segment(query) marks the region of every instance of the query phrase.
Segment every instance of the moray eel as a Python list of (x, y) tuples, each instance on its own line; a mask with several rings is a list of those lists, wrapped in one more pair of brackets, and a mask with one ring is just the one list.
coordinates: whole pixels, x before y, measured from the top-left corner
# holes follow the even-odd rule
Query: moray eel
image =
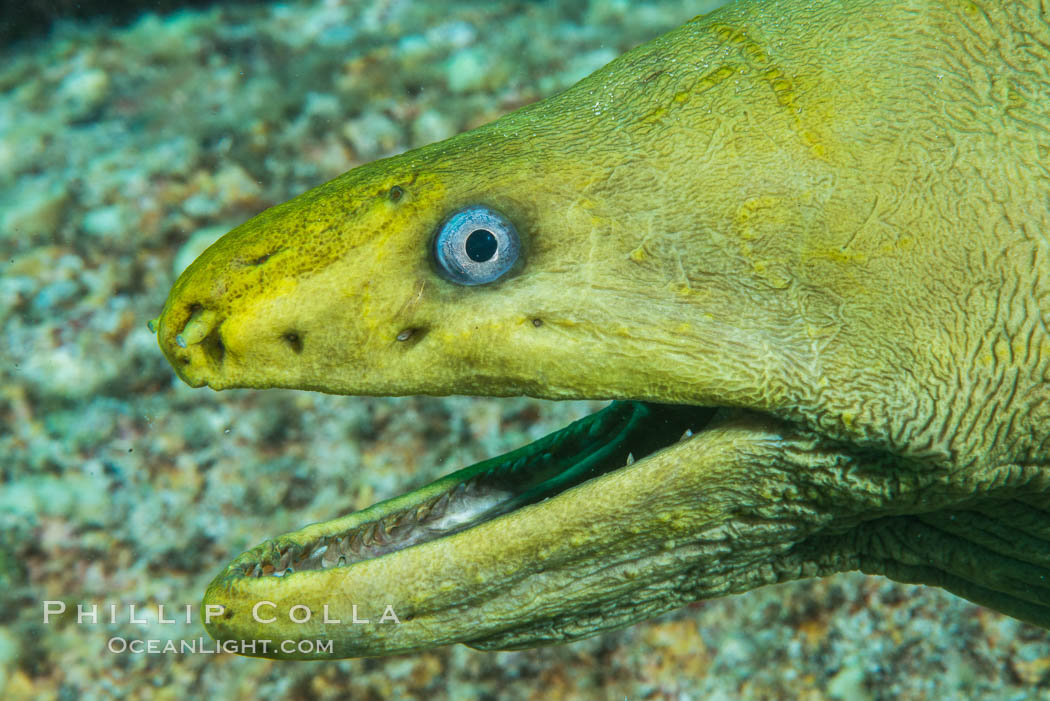
[[(571, 640), (639, 621), (690, 602), (793, 579), (856, 570), (937, 586), (1039, 626), (1050, 627), (1050, 34), (1046, 3), (950, 0), (736, 2), (631, 51), (569, 89), (465, 134), (356, 169), (247, 221), (210, 247), (179, 277), (159, 318), (159, 344), (181, 378), (193, 386), (304, 389), (355, 395), (455, 394), (616, 400), (605, 409), (522, 449), (456, 472), (415, 492), (268, 541), (235, 559), (209, 586), (204, 603), (209, 633), (219, 640), (331, 640), (330, 656), (381, 656), (458, 642), (485, 649), (510, 649)], [(248, 653), (308, 658), (318, 652), (269, 649)]]

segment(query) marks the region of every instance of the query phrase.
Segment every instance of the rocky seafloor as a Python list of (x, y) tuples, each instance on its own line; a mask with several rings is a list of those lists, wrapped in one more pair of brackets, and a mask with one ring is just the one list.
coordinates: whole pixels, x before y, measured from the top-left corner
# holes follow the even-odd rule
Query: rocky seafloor
[[(110, 639), (194, 639), (206, 635), (198, 622), (159, 624), (155, 606), (196, 604), (211, 577), (239, 552), (269, 537), (413, 489), (457, 467), (520, 445), (596, 408), (596, 403), (456, 398), (359, 399), (298, 392), (192, 390), (176, 380), (145, 325), (159, 310), (178, 271), (217, 236), (255, 213), (366, 161), (447, 137), (568, 86), (625, 50), (719, 4), (711, 2), (422, 2), (378, 1), (257, 4), (144, 16), (118, 27), (103, 21), (58, 24), (50, 34), (0, 47), (0, 684), (3, 699), (183, 698), (520, 699), (1050, 699), (1050, 634), (939, 591), (851, 574), (766, 588), (746, 595), (698, 603), (646, 623), (572, 644), (518, 652), (484, 653), (460, 646), (386, 659), (295, 663), (242, 658), (226, 654), (133, 654), (108, 651)], [(69, 614), (44, 624), (43, 601), (100, 606), (99, 622), (78, 624)], [(148, 623), (128, 621), (130, 603)], [(119, 606), (116, 623), (107, 621), (110, 604)]]

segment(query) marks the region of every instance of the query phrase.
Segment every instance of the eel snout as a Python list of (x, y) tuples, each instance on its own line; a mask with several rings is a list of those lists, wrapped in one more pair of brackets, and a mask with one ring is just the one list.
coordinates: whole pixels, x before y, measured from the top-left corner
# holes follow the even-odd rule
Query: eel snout
[(166, 309), (158, 321), (157, 328), (161, 349), (182, 378), (194, 387), (209, 384), (208, 379), (219, 374), (224, 361), (226, 347), (222, 335), (223, 315), (216, 309), (194, 303), (179, 305)]
[[(317, 294), (312, 290), (304, 289), (299, 270), (288, 270), (288, 249), (269, 250), (262, 256), (258, 251), (265, 239), (251, 227), (233, 231), (211, 247), (182, 273), (173, 288), (161, 314), (154, 324), (160, 347), (181, 378), (193, 387), (206, 386), (218, 389), (240, 386), (258, 387), (293, 383), (311, 378), (298, 375), (303, 363), (315, 355), (305, 342), (325, 322), (323, 314), (304, 305), (296, 292), (316, 300)], [(270, 374), (280, 366), (289, 376), (284, 383), (274, 381)]]

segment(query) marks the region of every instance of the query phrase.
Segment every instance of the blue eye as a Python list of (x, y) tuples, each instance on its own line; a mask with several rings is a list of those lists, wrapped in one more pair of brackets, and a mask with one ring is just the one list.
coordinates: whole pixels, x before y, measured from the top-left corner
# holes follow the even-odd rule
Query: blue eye
[(435, 256), (438, 266), (449, 280), (464, 285), (478, 285), (493, 282), (510, 270), (520, 255), (520, 242), (515, 228), (504, 216), (486, 207), (474, 206), (456, 212), (441, 226), (435, 241)]

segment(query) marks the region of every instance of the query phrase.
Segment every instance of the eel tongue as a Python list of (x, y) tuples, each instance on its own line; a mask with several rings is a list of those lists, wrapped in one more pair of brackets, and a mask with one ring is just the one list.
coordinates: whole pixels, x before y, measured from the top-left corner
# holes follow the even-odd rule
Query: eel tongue
[(543, 500), (601, 474), (630, 465), (660, 449), (688, 437), (708, 423), (716, 410), (711, 408), (629, 401), (619, 401), (515, 451), (469, 466), (421, 488), (335, 520), (316, 524), (265, 542), (234, 560), (219, 578), (281, 576), (303, 570), (327, 569), (377, 557), (414, 545), (457, 533), (512, 511)]

